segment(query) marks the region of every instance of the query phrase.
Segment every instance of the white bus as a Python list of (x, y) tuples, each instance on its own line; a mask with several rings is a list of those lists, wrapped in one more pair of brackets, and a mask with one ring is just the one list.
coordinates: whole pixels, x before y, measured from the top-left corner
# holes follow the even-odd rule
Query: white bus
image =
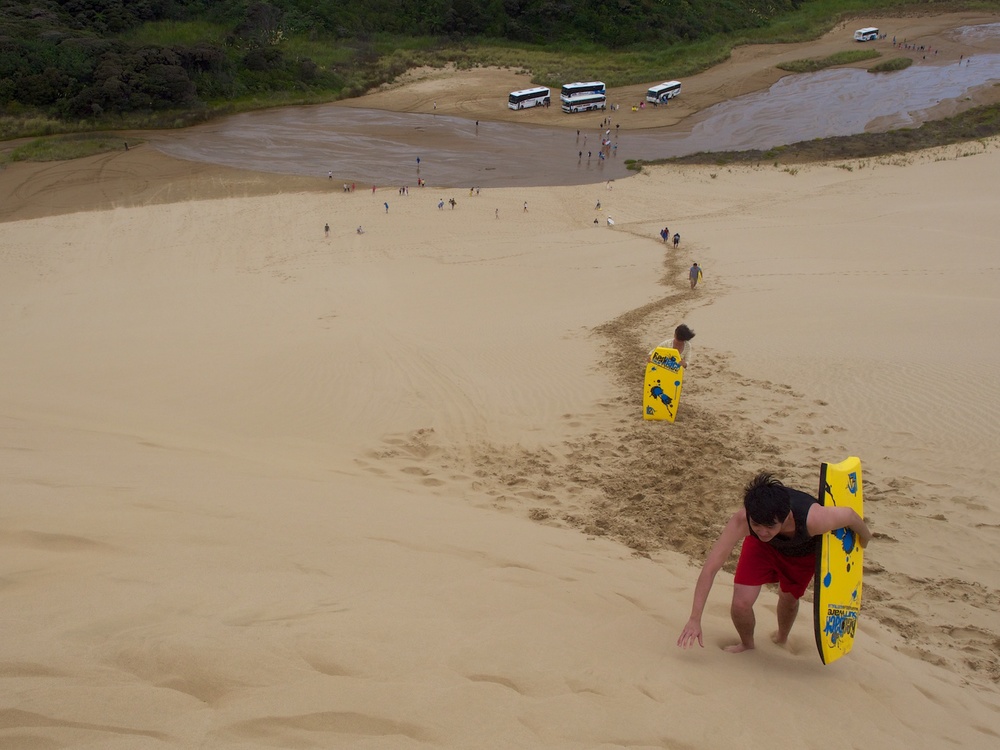
[(568, 99), (584, 95), (596, 95), (594, 94), (606, 95), (606, 88), (604, 82), (594, 81), (592, 82), (576, 82), (563, 85), (561, 91), (561, 98), (564, 102)]
[(572, 113), (594, 110), (604, 110), (606, 106), (606, 96), (603, 94), (587, 94), (570, 97), (561, 97), (562, 107), (563, 112)]
[(538, 87), (524, 90), (514, 91), (509, 94), (508, 103), (508, 107), (513, 110), (517, 110), (539, 106), (548, 106), (551, 102), (550, 93), (550, 89), (545, 87)]
[(872, 27), (865, 27), (854, 32), (854, 39), (857, 41), (869, 41), (878, 39), (879, 33), (878, 28)]
[(647, 92), (646, 101), (652, 103), (665, 103), (671, 99), (679, 95), (681, 91), (681, 83), (677, 81), (668, 81), (652, 87)]

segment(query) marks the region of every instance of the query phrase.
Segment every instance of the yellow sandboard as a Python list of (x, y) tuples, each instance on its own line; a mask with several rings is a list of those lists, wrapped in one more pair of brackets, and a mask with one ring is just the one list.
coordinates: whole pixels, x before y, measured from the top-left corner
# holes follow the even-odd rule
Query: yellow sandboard
[[(814, 623), (817, 646), (823, 663), (829, 664), (850, 651), (854, 641), (862, 598), (863, 551), (853, 530), (845, 528), (823, 534), (817, 560), (814, 587)], [(863, 518), (863, 493), (861, 461), (856, 457), (851, 457), (838, 464), (821, 464), (819, 498), (822, 505), (853, 508)]]
[(674, 423), (680, 398), (684, 369), (679, 363), (680, 357), (678, 351), (672, 348), (656, 347), (646, 367), (643, 396), (643, 417), (647, 420), (665, 420)]

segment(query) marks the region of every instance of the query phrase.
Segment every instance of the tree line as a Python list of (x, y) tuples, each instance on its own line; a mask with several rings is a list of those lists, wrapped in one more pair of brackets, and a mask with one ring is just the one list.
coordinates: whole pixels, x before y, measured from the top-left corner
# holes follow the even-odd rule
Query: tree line
[[(765, 25), (772, 19), (799, 6), (802, 0), (269, 0), (0, 0), (0, 111), (11, 116), (30, 110), (67, 120), (160, 110), (195, 110), (211, 103), (268, 92), (316, 93), (332, 97), (358, 92), (346, 90), (349, 74), (372, 63), (371, 45), (363, 43), (378, 34), (437, 37), (448, 43), (485, 38), (520, 43), (587, 42), (613, 50), (628, 46), (675, 43)], [(160, 44), (137, 42), (134, 32), (145, 25), (163, 21), (202, 22), (225, 33), (180, 43)], [(341, 46), (348, 51), (344, 63), (321, 65), (304, 55), (286, 53), (288, 39), (297, 37)]]

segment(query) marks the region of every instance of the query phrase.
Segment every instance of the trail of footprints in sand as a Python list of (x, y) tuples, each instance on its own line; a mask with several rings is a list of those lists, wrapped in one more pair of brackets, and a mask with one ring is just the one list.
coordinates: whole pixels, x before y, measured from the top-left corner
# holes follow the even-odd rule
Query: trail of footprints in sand
[[(726, 519), (745, 475), (762, 467), (791, 468), (803, 462), (783, 455), (777, 444), (741, 413), (742, 394), (725, 402), (709, 383), (693, 387), (706, 391), (703, 398), (714, 401), (717, 411), (700, 408), (698, 398), (688, 398), (684, 419), (669, 427), (640, 420), (635, 398), (621, 396), (605, 401), (592, 413), (562, 415), (561, 426), (566, 436), (561, 444), (534, 449), (513, 445), (474, 444), (459, 447), (443, 445), (431, 428), (386, 437), (381, 447), (367, 452), (357, 463), (368, 472), (385, 477), (402, 475), (403, 481), (418, 481), (423, 487), (454, 489), (497, 509), (522, 512), (536, 520), (579, 527), (591, 534), (615, 536), (642, 554), (668, 545), (696, 555), (707, 549), (716, 528)], [(739, 393), (751, 393), (756, 402), (768, 404), (771, 415), (765, 422), (791, 433), (812, 435), (820, 404), (809, 404), (789, 387), (741, 377)], [(723, 358), (707, 354), (702, 371), (706, 382), (716, 379), (726, 386), (739, 376), (729, 371)], [(810, 463), (823, 448), (812, 444), (807, 450)], [(821, 431), (833, 435), (842, 429), (830, 424)], [(678, 524), (686, 532), (678, 539)]]
[[(538, 522), (577, 528), (588, 535), (613, 537), (641, 555), (668, 548), (702, 560), (738, 501), (745, 479), (761, 469), (772, 470), (793, 486), (811, 487), (816, 480), (814, 467), (833, 456), (848, 456), (850, 447), (840, 438), (845, 431), (821, 399), (809, 399), (789, 386), (748, 377), (731, 369), (726, 355), (700, 349), (697, 376), (686, 382), (681, 417), (672, 425), (641, 420), (640, 408), (644, 329), (662, 330), (697, 302), (682, 284), (661, 299), (625, 313), (594, 330), (607, 342), (604, 363), (618, 385), (618, 393), (586, 412), (561, 415), (562, 441), (540, 448), (482, 443), (459, 446), (441, 444), (432, 428), (386, 437), (382, 445), (358, 459), (360, 468), (390, 480), (421, 483), (425, 487), (506, 512), (520, 513)], [(865, 611), (905, 637), (912, 656), (947, 665), (970, 678), (1000, 682), (1000, 638), (991, 627), (956, 627), (947, 623), (931, 623), (934, 599), (927, 591), (962, 596), (985, 623), (995, 619), (1000, 594), (960, 581), (917, 581), (884, 567), (874, 554), (866, 562)], [(880, 544), (898, 542), (893, 532), (924, 505), (908, 480), (867, 475), (866, 482), (867, 517)], [(664, 260), (664, 286), (669, 287), (683, 274), (670, 254)], [(754, 414), (767, 413), (758, 424), (747, 416), (750, 403)], [(881, 507), (890, 509), (883, 523)]]
[[(465, 494), (473, 503), (521, 514), (539, 522), (577, 528), (589, 535), (615, 537), (642, 556), (667, 547), (702, 559), (730, 513), (746, 476), (764, 467), (786, 475), (788, 483), (811, 486), (816, 477), (801, 470), (830, 455), (847, 454), (847, 447), (838, 441), (843, 428), (823, 415), (824, 402), (808, 400), (789, 386), (746, 378), (730, 370), (723, 356), (703, 352), (699, 378), (687, 389), (684, 417), (672, 426), (642, 421), (632, 394), (609, 399), (591, 413), (564, 414), (560, 421), (567, 437), (559, 444), (535, 449), (514, 445), (481, 444), (457, 447), (441, 444), (432, 428), (386, 438), (381, 448), (368, 452), (358, 463), (369, 472), (447, 492)], [(946, 623), (926, 624), (934, 596), (923, 596), (911, 607), (913, 589), (948, 592), (966, 597), (972, 607), (984, 611), (997, 611), (1000, 594), (958, 581), (918, 581), (887, 571), (873, 559), (866, 567), (866, 610), (910, 641), (909, 654), (993, 681), (1000, 680), (1000, 637), (988, 628), (956, 628)], [(923, 504), (911, 497), (909, 483), (894, 478), (884, 481), (868, 476), (866, 486), (869, 514), (880, 543), (893, 543), (892, 527), (879, 525), (879, 506), (918, 508)], [(748, 398), (766, 406), (769, 415), (759, 426), (744, 416), (743, 404)], [(712, 403), (711, 412), (700, 404)]]

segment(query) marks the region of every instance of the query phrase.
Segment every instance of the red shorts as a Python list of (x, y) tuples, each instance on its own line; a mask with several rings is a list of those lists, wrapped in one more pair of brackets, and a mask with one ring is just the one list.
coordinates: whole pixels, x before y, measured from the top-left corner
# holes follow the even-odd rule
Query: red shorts
[(750, 586), (762, 585), (768, 583), (778, 583), (781, 591), (791, 594), (797, 599), (802, 597), (815, 575), (816, 558), (814, 554), (801, 557), (791, 557), (782, 554), (769, 545), (750, 535), (744, 539), (735, 574), (735, 583)]

